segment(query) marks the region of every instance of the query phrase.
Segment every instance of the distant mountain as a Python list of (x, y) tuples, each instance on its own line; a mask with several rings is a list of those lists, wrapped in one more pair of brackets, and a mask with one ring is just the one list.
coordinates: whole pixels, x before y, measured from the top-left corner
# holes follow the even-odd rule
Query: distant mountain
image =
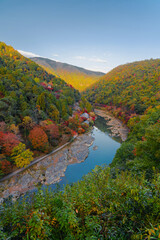
[(31, 58), (31, 59), (42, 67), (49, 73), (53, 74), (63, 79), (69, 84), (70, 84), (75, 88), (81, 91), (83, 91), (94, 83), (98, 81), (101, 77), (105, 75), (104, 73), (87, 70), (83, 68), (71, 65), (66, 63), (56, 62), (56, 61), (45, 58), (39, 57), (33, 57), (35, 58)]

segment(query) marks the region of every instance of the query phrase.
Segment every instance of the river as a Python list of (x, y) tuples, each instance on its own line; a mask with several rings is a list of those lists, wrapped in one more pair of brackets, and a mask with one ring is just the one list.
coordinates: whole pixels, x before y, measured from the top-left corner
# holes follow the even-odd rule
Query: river
[[(71, 184), (82, 179), (82, 177), (94, 169), (96, 165), (105, 165), (103, 164), (109, 165), (112, 161), (115, 155), (117, 149), (120, 147), (121, 143), (121, 139), (119, 138), (115, 138), (108, 136), (112, 133), (111, 132), (106, 124), (106, 122), (104, 118), (100, 117), (99, 116), (95, 122), (95, 125), (91, 133), (94, 139), (93, 143), (89, 148), (89, 152), (88, 156), (85, 161), (80, 163), (76, 163), (69, 165), (68, 166), (65, 172), (65, 176), (60, 179), (62, 180), (58, 183), (60, 187), (67, 184)], [(55, 188), (55, 184), (54, 184), (50, 186), (54, 188)]]

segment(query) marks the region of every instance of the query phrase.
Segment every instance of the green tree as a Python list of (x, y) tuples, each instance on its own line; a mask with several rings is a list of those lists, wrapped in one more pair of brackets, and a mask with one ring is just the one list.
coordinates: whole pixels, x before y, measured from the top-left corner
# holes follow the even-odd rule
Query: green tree
[(37, 99), (37, 105), (39, 105), (42, 111), (43, 110), (44, 111), (46, 107), (45, 100), (46, 93), (44, 92), (40, 94)]
[(54, 120), (55, 122), (59, 122), (60, 115), (58, 110), (55, 105), (51, 104), (53, 105), (50, 105), (49, 110), (49, 115), (53, 121)]

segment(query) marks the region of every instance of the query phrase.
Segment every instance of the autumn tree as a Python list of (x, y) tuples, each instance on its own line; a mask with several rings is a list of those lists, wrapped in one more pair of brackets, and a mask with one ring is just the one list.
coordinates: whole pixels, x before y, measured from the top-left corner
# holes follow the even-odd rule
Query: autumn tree
[(62, 109), (61, 114), (63, 119), (66, 120), (68, 118), (68, 114), (66, 105), (63, 101), (62, 104)]
[(18, 133), (19, 135), (19, 127), (14, 124), (11, 124), (9, 128), (10, 131), (17, 135)]
[(37, 105), (39, 105), (41, 110), (43, 110), (44, 111), (46, 107), (45, 99), (46, 95), (46, 93), (44, 92), (40, 94), (37, 99)]
[(45, 125), (43, 129), (44, 129), (47, 135), (48, 135), (49, 141), (52, 145), (56, 145), (58, 144), (58, 140), (60, 136), (59, 130), (58, 126), (54, 123), (47, 125)]
[(0, 123), (0, 131), (5, 132), (7, 131), (7, 124), (3, 121), (1, 122)]
[(0, 176), (4, 176), (2, 175), (7, 174), (11, 172), (12, 168), (11, 162), (6, 159), (4, 155), (0, 154)]
[(77, 114), (74, 116), (69, 118), (68, 122), (69, 124), (68, 125), (72, 130), (77, 131), (79, 130), (77, 129), (81, 127), (82, 120), (83, 121), (81, 117)]
[(22, 124), (21, 124), (24, 130), (24, 132), (25, 138), (26, 138), (29, 131), (30, 130), (33, 128), (34, 124), (34, 122), (33, 122), (31, 117), (29, 116), (25, 116), (23, 119)]
[(28, 148), (27, 150), (25, 144), (21, 143), (19, 143), (19, 145), (13, 148), (11, 156), (12, 156), (12, 159), (15, 163), (18, 168), (26, 167), (33, 159), (33, 154)]
[(9, 156), (10, 155), (11, 155), (13, 148), (19, 144), (20, 142), (17, 137), (14, 133), (6, 133), (0, 132), (0, 146), (2, 146), (2, 153), (3, 153)]
[(56, 122), (58, 122), (60, 117), (59, 111), (58, 110), (55, 105), (51, 104), (53, 105), (50, 105), (49, 110), (49, 115), (52, 119), (53, 120)]
[(44, 130), (40, 127), (37, 126), (35, 127), (31, 130), (29, 135), (28, 138), (32, 145), (34, 149), (36, 149), (43, 152), (48, 151), (49, 143), (48, 144), (48, 139), (47, 135)]

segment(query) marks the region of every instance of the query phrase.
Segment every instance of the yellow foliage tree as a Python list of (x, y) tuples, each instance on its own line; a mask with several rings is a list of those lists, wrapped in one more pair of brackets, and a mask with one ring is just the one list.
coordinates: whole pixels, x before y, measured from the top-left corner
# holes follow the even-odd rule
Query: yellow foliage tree
[(11, 155), (14, 162), (15, 162), (16, 166), (20, 168), (25, 167), (33, 160), (33, 154), (28, 148), (27, 150), (25, 144), (21, 143), (18, 146), (14, 147), (13, 151), (12, 149), (12, 153)]
[(33, 123), (32, 118), (28, 116), (25, 116), (23, 119), (22, 125), (25, 127), (23, 128), (30, 129)]
[(14, 124), (11, 124), (9, 128), (10, 131), (17, 135), (19, 132), (19, 127)]

